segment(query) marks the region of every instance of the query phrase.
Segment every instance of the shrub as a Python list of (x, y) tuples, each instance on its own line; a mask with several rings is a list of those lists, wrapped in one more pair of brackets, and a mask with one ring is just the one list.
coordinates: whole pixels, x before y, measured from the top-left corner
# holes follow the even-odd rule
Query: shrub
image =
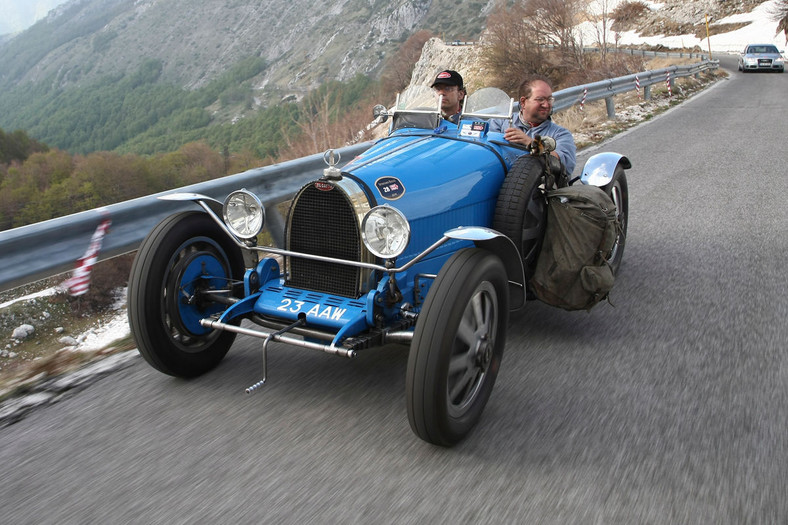
[(615, 31), (626, 31), (635, 28), (637, 23), (643, 16), (649, 12), (648, 6), (640, 0), (624, 2), (618, 5), (611, 14), (611, 17), (614, 21), (611, 29)]

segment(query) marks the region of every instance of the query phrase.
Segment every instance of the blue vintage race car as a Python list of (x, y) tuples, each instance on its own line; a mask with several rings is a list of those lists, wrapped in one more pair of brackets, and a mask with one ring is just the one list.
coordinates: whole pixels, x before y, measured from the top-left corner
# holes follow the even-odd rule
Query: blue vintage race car
[[(501, 133), (488, 132), (490, 118), (511, 118), (515, 103), (496, 89), (492, 98), (503, 95), (504, 102), (491, 104), (489, 89), (470, 96), (458, 125), (442, 119), (434, 95), (400, 97), (392, 110), (376, 107), (376, 114), (390, 123), (388, 135), (341, 168), (333, 152), (327, 152), (324, 176), (303, 186), (292, 199), (285, 222), (284, 247), (257, 245), (266, 212), (257, 196), (243, 189), (230, 194), (223, 203), (198, 194), (172, 194), (163, 198), (195, 201), (195, 210), (177, 213), (160, 222), (141, 244), (130, 275), (128, 304), (130, 328), (142, 355), (154, 368), (172, 376), (191, 377), (207, 372), (220, 362), (239, 333), (262, 339), (263, 377), (246, 392), (256, 391), (266, 381), (266, 352), (271, 341), (351, 358), (371, 348), (392, 343), (408, 345), (407, 408), (410, 425), (419, 438), (445, 447), (460, 441), (477, 423), (492, 391), (504, 350), (508, 312), (521, 308), (529, 295), (528, 284), (545, 232), (547, 202), (544, 194), (551, 168), (545, 160), (550, 141), (537, 141), (540, 147), (527, 151), (506, 142)], [(609, 263), (617, 271), (625, 243), (627, 206), (626, 156), (604, 152), (588, 159), (579, 182), (602, 187), (616, 205), (620, 228)]]

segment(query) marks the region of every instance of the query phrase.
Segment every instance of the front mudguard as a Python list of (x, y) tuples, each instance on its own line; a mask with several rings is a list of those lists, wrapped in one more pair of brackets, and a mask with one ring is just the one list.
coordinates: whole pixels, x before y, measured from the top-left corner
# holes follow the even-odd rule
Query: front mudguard
[(580, 180), (582, 184), (604, 187), (612, 181), (616, 167), (620, 164), (625, 169), (631, 168), (631, 162), (626, 156), (613, 152), (603, 152), (592, 156), (585, 162)]
[(517, 311), (525, 305), (525, 275), (521, 257), (515, 245), (510, 238), (503, 234), (489, 228), (479, 227), (461, 227), (445, 232), (444, 236), (449, 238), (472, 241), (477, 247), (485, 249), (498, 255), (501, 259), (504, 265), (509, 283), (510, 301), (510, 311)]
[(190, 201), (200, 206), (211, 217), (227, 236), (234, 243), (240, 248), (244, 263), (245, 268), (252, 268), (257, 264), (259, 260), (255, 252), (249, 249), (244, 243), (239, 241), (228, 229), (221, 218), (223, 214), (223, 203), (211, 197), (196, 193), (189, 193), (178, 192), (159, 196), (158, 199), (167, 201), (184, 202)]

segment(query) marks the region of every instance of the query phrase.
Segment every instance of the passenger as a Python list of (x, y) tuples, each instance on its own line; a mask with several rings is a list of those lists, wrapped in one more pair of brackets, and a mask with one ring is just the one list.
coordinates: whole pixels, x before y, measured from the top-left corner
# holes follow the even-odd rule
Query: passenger
[(441, 113), (443, 118), (457, 124), (462, 107), (463, 101), (467, 93), (463, 84), (463, 78), (458, 72), (451, 70), (446, 70), (439, 73), (431, 86), (437, 95), (443, 95), (441, 107)]
[(551, 137), (556, 141), (556, 150), (550, 153), (559, 159), (570, 177), (576, 165), (576, 146), (571, 132), (551, 120), (553, 104), (552, 86), (546, 77), (539, 75), (534, 75), (526, 78), (519, 87), (519, 96), (520, 112), (513, 117), (510, 127), (506, 127), (509, 119), (491, 119), (490, 124), (490, 131), (503, 132), (506, 140), (513, 143), (528, 146), (536, 135)]

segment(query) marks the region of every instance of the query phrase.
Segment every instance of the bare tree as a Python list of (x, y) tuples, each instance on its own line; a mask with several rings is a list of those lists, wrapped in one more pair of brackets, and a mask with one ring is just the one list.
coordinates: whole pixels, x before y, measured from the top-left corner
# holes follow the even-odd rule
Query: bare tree
[(602, 59), (602, 63), (606, 65), (607, 57), (607, 45), (609, 38), (610, 27), (613, 22), (611, 15), (609, 0), (596, 0), (587, 4), (587, 11), (589, 20), (594, 23), (596, 38), (596, 42), (599, 47)]
[(778, 0), (771, 8), (769, 13), (772, 20), (778, 22), (777, 33), (783, 32), (788, 44), (788, 0)]
[(278, 161), (298, 158), (325, 151), (330, 148), (337, 148), (366, 139), (368, 133), (367, 126), (372, 119), (371, 111), (369, 107), (363, 105), (347, 110), (339, 114), (338, 104), (336, 95), (328, 92), (321, 97), (316, 97), (302, 106), (293, 121), (299, 129), (299, 133), (294, 137), (283, 132), (286, 147), (279, 154)]
[(580, 21), (583, 5), (581, 0), (518, 0), (512, 6), (501, 0), (487, 19), (487, 30), (484, 37), (485, 43), (482, 59), (486, 68), (494, 72), (495, 81), (497, 85), (511, 93), (515, 92), (522, 78), (529, 73), (543, 74), (558, 84), (570, 72), (582, 66), (582, 49), (576, 37), (574, 28)]
[(563, 65), (580, 64), (582, 51), (578, 43), (575, 28), (581, 21), (584, 13), (584, 2), (580, 0), (528, 0), (525, 5), (525, 14), (527, 22), (531, 30), (540, 36), (543, 44), (553, 46), (559, 50)]
[(409, 37), (402, 45), (399, 49), (386, 63), (386, 67), (381, 79), (383, 95), (388, 96), (401, 91), (409, 85), (416, 62), (419, 60), (424, 44), (433, 36), (431, 32), (426, 30), (420, 30)]
[(545, 50), (540, 46), (539, 35), (533, 33), (527, 23), (525, 8), (521, 1), (509, 6), (502, 0), (496, 6), (488, 18), (482, 54), (482, 60), (486, 68), (493, 72), (493, 82), (510, 94), (516, 93), (521, 80), (526, 74), (535, 72), (542, 73), (546, 60)]

